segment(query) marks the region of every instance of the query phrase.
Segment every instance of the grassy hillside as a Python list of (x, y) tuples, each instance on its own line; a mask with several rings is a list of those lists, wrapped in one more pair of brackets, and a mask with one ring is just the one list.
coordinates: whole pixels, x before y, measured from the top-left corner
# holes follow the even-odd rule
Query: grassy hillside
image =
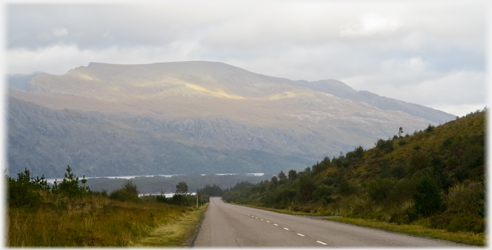
[(294, 212), (302, 212), (317, 215), (337, 215), (346, 217), (367, 219), (397, 224), (406, 224), (444, 230), (450, 232), (465, 232), (481, 235), (482, 242), (485, 228), (485, 203), (484, 199), (486, 111), (476, 112), (437, 127), (430, 125), (422, 131), (416, 131), (411, 135), (405, 134), (403, 123), (401, 130), (395, 130), (395, 136), (386, 140), (381, 139), (376, 142), (374, 148), (365, 150), (361, 147), (332, 159), (326, 158), (301, 172), (292, 170), (255, 185), (247, 183), (240, 183), (233, 188), (226, 191), (223, 197), (227, 201)]

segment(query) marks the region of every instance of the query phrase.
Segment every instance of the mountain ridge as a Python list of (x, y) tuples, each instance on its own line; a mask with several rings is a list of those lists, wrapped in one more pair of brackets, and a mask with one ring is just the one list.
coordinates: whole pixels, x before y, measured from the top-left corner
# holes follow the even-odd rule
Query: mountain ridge
[[(400, 110), (385, 110), (362, 100), (342, 97), (350, 92), (356, 97), (360, 92), (337, 80), (326, 80), (314, 82), (296, 81), (257, 74), (227, 64), (198, 61), (194, 62), (162, 63), (139, 65), (122, 65), (95, 63), (73, 69), (61, 76), (44, 74), (31, 78), (25, 90), (9, 89), (9, 168), (22, 171), (24, 167), (37, 168), (36, 161), (45, 163), (49, 168), (56, 169), (52, 174), (62, 173), (66, 164), (81, 166), (80, 173), (103, 174), (105, 164), (118, 168), (119, 173), (126, 175), (160, 173), (164, 174), (195, 173), (209, 173), (213, 171), (242, 172), (258, 172), (262, 169), (275, 171), (289, 168), (302, 169), (306, 163), (327, 155), (336, 155), (341, 151), (349, 151), (359, 145), (369, 147), (379, 138), (386, 138), (403, 126), (406, 131), (413, 131), (439, 122), (416, 116)], [(401, 102), (402, 108), (413, 109), (435, 118), (435, 111), (429, 108), (420, 109), (414, 105)], [(397, 102), (387, 98), (385, 103), (376, 94), (370, 96), (383, 106), (390, 106)], [(100, 143), (118, 154), (101, 155), (108, 149), (99, 148), (96, 143)], [(166, 150), (175, 153), (173, 162), (166, 160)], [(31, 155), (29, 163), (19, 158), (27, 154)], [(182, 149), (182, 153), (171, 149), (169, 145)], [(62, 137), (56, 137), (57, 131), (65, 131)], [(451, 119), (452, 114), (439, 119)], [(157, 144), (163, 151), (153, 149)], [(54, 159), (47, 156), (61, 154)], [(85, 119), (80, 119), (73, 114), (78, 114)], [(39, 115), (40, 110), (48, 115)], [(195, 164), (192, 168), (183, 165)], [(108, 158), (97, 162), (100, 157)], [(25, 145), (39, 145), (29, 148)], [(283, 159), (296, 159), (287, 162)], [(269, 162), (264, 159), (276, 159)]]

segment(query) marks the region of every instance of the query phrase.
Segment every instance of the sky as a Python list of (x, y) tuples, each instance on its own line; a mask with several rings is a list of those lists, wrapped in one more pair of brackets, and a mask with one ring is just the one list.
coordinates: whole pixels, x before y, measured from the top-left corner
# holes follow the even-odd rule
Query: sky
[(460, 116), (487, 106), (487, 33), (490, 5), (483, 1), (278, 1), (211, 1), (163, 1), (140, 4), (130, 1), (120, 4), (112, 2), (83, 4), (78, 2), (55, 2), (36, 4), (30, 2), (8, 1), (3, 4), (4, 18), (4, 70), (6, 74), (27, 74), (39, 71), (59, 75), (65, 74), (68, 70), (94, 62), (129, 64), (200, 60), (222, 62), (260, 74), (297, 80), (313, 81), (327, 79), (337, 79), (357, 90), (366, 90), (380, 95), (430, 107)]

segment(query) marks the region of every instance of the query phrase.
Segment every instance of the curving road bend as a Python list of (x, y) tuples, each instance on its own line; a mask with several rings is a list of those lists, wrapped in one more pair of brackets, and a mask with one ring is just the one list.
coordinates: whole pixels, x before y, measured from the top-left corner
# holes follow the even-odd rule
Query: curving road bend
[(203, 222), (194, 243), (194, 247), (440, 247), (444, 248), (453, 247), (462, 247), (467, 246), (450, 242), (411, 236), (328, 221), (284, 214), (224, 203), (220, 198), (212, 197)]

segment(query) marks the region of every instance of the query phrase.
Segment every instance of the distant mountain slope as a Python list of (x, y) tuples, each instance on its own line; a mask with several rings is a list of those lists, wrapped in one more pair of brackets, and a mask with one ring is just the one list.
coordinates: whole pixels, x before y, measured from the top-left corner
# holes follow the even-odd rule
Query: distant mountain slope
[(34, 169), (49, 166), (52, 171), (42, 170), (53, 176), (62, 175), (66, 164), (75, 164), (74, 168), (82, 174), (101, 175), (116, 173), (128, 175), (162, 173), (162, 174), (228, 172), (259, 172), (291, 168), (302, 169), (307, 162), (328, 155), (334, 155), (354, 149), (358, 145), (371, 146), (377, 138), (386, 138), (401, 127), (408, 131), (425, 128), (429, 123), (436, 124), (447, 116), (439, 111), (374, 95), (358, 101), (357, 96), (363, 96), (365, 92), (358, 92), (343, 83), (333, 80), (314, 82), (294, 81), (257, 74), (222, 63), (204, 62), (178, 62), (141, 65), (119, 65), (96, 63), (74, 69), (61, 76), (43, 74), (30, 79), (24, 91), (9, 88), (9, 171), (16, 173), (25, 168)]
[(302, 81), (297, 85), (307, 87), (313, 90), (331, 94), (338, 97), (366, 103), (383, 110), (394, 110), (401, 111), (410, 115), (420, 117), (436, 123), (442, 124), (456, 117), (447, 113), (417, 104), (408, 103), (394, 99), (380, 96), (376, 94), (366, 91), (357, 91), (351, 88), (342, 82), (335, 80), (321, 80), (323, 81), (307, 82)]

